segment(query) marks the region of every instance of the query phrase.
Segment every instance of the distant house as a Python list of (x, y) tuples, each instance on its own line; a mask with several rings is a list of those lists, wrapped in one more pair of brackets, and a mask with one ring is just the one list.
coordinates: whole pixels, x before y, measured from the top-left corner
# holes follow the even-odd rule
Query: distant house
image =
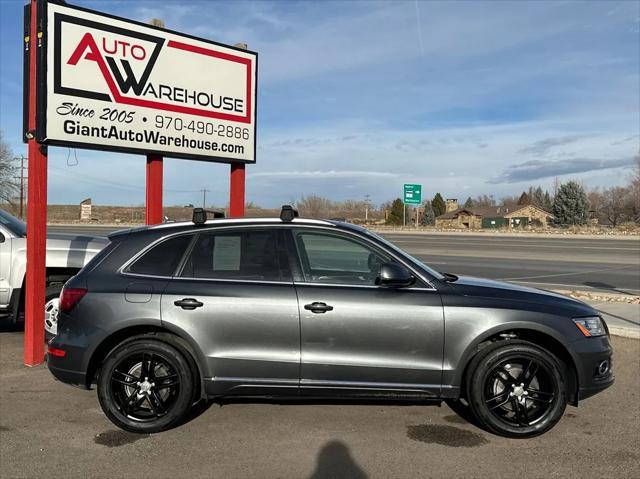
[(500, 206), (480, 207), (469, 207), (457, 208), (447, 212), (436, 218), (435, 223), (436, 227), (455, 229), (480, 229), (503, 228), (507, 227), (516, 228), (522, 228), (531, 225), (546, 227), (549, 225), (552, 215), (539, 207), (532, 205), (521, 205), (511, 208), (501, 205)]

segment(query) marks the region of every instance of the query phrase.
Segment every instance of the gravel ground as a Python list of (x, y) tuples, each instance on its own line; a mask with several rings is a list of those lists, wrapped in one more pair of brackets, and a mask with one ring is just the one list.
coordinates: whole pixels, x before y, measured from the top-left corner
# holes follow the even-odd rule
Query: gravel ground
[(319, 405), (236, 404), (211, 407), (182, 427), (156, 435), (134, 435), (117, 430), (102, 414), (94, 391), (84, 391), (55, 382), (45, 367), (27, 368), (21, 365), (21, 333), (0, 332), (0, 478), (27, 477), (175, 478), (190, 477), (235, 478), (331, 478), (522, 477), (639, 478), (640, 471), (640, 341), (614, 337), (616, 382), (612, 388), (582, 403), (578, 409), (569, 407), (558, 426), (542, 437), (526, 440), (510, 440), (491, 435), (466, 422), (445, 406)]

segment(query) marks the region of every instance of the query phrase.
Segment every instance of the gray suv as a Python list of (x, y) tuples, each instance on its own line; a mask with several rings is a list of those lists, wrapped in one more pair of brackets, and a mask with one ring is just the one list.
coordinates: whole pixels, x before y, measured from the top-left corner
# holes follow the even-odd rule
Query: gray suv
[(402, 401), (418, 404), (447, 402), (490, 432), (511, 437), (530, 437), (547, 431), (559, 421), (568, 403), (573, 405), (613, 384), (610, 346), (606, 324), (589, 305), (554, 293), (504, 283), (437, 272), (374, 233), (343, 222), (300, 219), (291, 208), (284, 207), (280, 219), (207, 219), (204, 210), (194, 211), (194, 221), (134, 229), (111, 234), (110, 244), (66, 284), (60, 298), (58, 333), (48, 345), (48, 367), (58, 380), (86, 388), (96, 384), (101, 407), (110, 420), (125, 430), (144, 433), (161, 431), (181, 424), (199, 401), (245, 398), (350, 401)]

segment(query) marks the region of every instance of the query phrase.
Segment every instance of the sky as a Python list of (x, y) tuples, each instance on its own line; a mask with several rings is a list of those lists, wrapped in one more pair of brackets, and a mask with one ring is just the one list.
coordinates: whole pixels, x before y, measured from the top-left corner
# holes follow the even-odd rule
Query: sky
[[(401, 196), (403, 183), (422, 183), (424, 197), (438, 192), (451, 199), (492, 193), (496, 198), (518, 194), (533, 184), (551, 189), (555, 181), (577, 180), (592, 189), (627, 183), (631, 165), (640, 148), (640, 1), (391, 1), (284, 1), (143, 1), (76, 0), (73, 4), (145, 22), (153, 18), (164, 19), (167, 28), (228, 44), (243, 42), (259, 54), (257, 163), (247, 166), (247, 200), (269, 208), (313, 194), (338, 200), (370, 198), (376, 204)], [(49, 148), (48, 201), (53, 204), (76, 204), (90, 196), (95, 204), (138, 205), (144, 204), (145, 160), (142, 156), (61, 148)], [(0, 0), (0, 129), (16, 156), (27, 152), (21, 140), (22, 96), (22, 1)], [(203, 189), (208, 189), (207, 202), (223, 207), (228, 201), (229, 165), (172, 159), (164, 159), (165, 205), (200, 204)]]

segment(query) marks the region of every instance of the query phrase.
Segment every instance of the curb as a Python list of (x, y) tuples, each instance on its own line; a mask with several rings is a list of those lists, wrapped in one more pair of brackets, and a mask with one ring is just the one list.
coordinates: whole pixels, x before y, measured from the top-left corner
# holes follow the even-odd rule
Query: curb
[(640, 296), (620, 293), (601, 292), (595, 291), (576, 290), (552, 289), (551, 291), (580, 300), (584, 301), (588, 300), (592, 301), (625, 303), (630, 304), (640, 304)]
[(640, 339), (640, 329), (635, 329), (620, 327), (612, 326), (608, 327), (610, 335), (633, 339)]

